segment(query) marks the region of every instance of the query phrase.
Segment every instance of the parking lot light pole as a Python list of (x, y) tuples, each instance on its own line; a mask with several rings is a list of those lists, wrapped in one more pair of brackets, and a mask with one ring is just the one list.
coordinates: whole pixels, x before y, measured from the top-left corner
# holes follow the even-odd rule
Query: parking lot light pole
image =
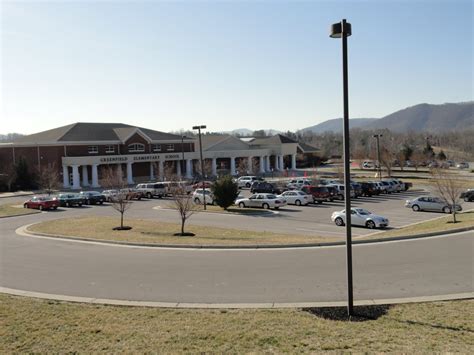
[(351, 198), (350, 194), (351, 190), (350, 179), (350, 162), (349, 129), (349, 113), (348, 90), (348, 72), (347, 49), (347, 38), (352, 34), (351, 29), (351, 24), (347, 23), (344, 18), (341, 22), (333, 24), (331, 27), (330, 38), (342, 38), (343, 80), (343, 104), (344, 108), (343, 127), (344, 166), (344, 179), (345, 201), (346, 248), (347, 270), (347, 283), (348, 301), (347, 310), (349, 316), (353, 316), (353, 288), (352, 265), (352, 248), (351, 225)]
[(380, 152), (379, 139), (384, 135), (380, 134), (376, 134), (372, 136), (377, 139), (377, 158), (378, 166), (379, 180), (382, 180), (382, 173), (380, 157)]
[(206, 129), (206, 125), (200, 125), (196, 126), (193, 126), (192, 129), (194, 130), (198, 130), (199, 143), (200, 155), (201, 175), (202, 181), (202, 190), (203, 198), (204, 210), (206, 210), (206, 199), (205, 192), (204, 187), (205, 189), (204, 174), (204, 167), (202, 149), (201, 130), (202, 129)]

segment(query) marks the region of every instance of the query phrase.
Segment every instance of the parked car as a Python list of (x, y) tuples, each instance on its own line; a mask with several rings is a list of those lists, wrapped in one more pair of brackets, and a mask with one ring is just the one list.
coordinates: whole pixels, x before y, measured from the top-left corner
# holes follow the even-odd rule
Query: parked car
[(51, 209), (55, 210), (57, 209), (59, 205), (59, 201), (54, 197), (50, 196), (33, 196), (32, 198), (24, 202), (23, 207), (26, 208), (36, 209), (43, 210), (47, 210)]
[(119, 194), (119, 191), (114, 189), (110, 189), (112, 190), (104, 190), (102, 191), (102, 195), (104, 195), (106, 199), (106, 201), (110, 202), (113, 198)]
[[(337, 190), (336, 195), (336, 199), (340, 200), (344, 200), (345, 196), (344, 188), (344, 184), (332, 184), (330, 185), (326, 185), (327, 188), (333, 187), (334, 188)], [(356, 197), (353, 189), (351, 188), (350, 194), (351, 198), (355, 198)]]
[(119, 190), (119, 194), (125, 194), (125, 199), (128, 200), (136, 199), (139, 200), (144, 197), (144, 193), (133, 188), (124, 188)]
[(200, 188), (203, 188), (203, 184), (205, 189), (210, 189), (214, 183), (211, 181), (204, 181), (202, 182), (197, 182), (192, 185), (193, 190)]
[(76, 193), (61, 193), (55, 196), (58, 201), (60, 206), (71, 207), (75, 206), (82, 207), (83, 203), (83, 201), (82, 196)]
[(88, 205), (93, 204), (103, 204), (106, 200), (106, 196), (96, 191), (81, 191), (79, 194), (82, 199), (83, 203)]
[[(431, 196), (422, 196), (416, 198), (412, 200), (407, 200), (404, 207), (410, 208), (414, 211), (434, 211), (447, 213), (451, 213), (453, 209), (453, 205), (449, 204), (441, 199), (437, 197)], [(460, 212), (463, 208), (459, 205), (454, 205), (455, 210)]]
[(299, 190), (304, 186), (308, 186), (312, 185), (312, 183), (311, 179), (303, 178), (299, 179), (292, 179), (287, 183), (286, 187), (291, 190)]
[(356, 198), (362, 196), (362, 187), (360, 183), (356, 182), (351, 182), (351, 187), (354, 191), (355, 196)]
[(192, 200), (193, 198), (194, 203), (199, 204), (204, 204), (204, 200), (206, 204), (207, 205), (213, 205), (215, 204), (214, 197), (210, 189), (196, 189), (193, 193)]
[(474, 200), (474, 189), (470, 189), (465, 192), (461, 193), (460, 198), (461, 198), (466, 202), (473, 202)]
[(244, 187), (249, 189), (254, 181), (262, 180), (264, 179), (259, 178), (256, 176), (240, 176), (236, 181), (237, 183), (239, 188), (243, 188)]
[[(351, 225), (364, 226), (371, 229), (378, 228), (386, 228), (389, 224), (389, 220), (382, 216), (376, 215), (369, 211), (361, 208), (351, 208)], [(331, 219), (336, 225), (341, 226), (345, 225), (346, 218), (345, 214), (345, 210), (337, 211), (332, 214)]]
[(377, 194), (378, 191), (373, 183), (365, 182), (363, 182), (359, 185), (361, 185), (361, 191), (362, 191), (361, 195), (364, 196), (370, 197)]
[(142, 192), (146, 198), (151, 199), (156, 196), (157, 197), (161, 199), (162, 198), (166, 195), (166, 189), (164, 184), (162, 183), (141, 183), (136, 186), (136, 190)]
[(315, 203), (321, 204), (325, 201), (331, 201), (332, 199), (331, 193), (330, 193), (328, 188), (326, 186), (323, 185), (319, 186), (303, 186), (302, 191), (312, 196), (312, 202)]
[(469, 168), (469, 164), (466, 162), (461, 162), (459, 163), (455, 166), (459, 169), (467, 169)]
[(236, 204), (241, 208), (250, 207), (254, 207), (268, 209), (270, 208), (277, 209), (287, 204), (287, 200), (280, 198), (273, 194), (263, 193), (258, 193), (253, 195), (248, 198), (244, 198), (236, 200)]
[(290, 191), (286, 191), (276, 197), (284, 199), (287, 201), (287, 204), (291, 204), (299, 206), (302, 205), (306, 205), (311, 202), (313, 202), (313, 196), (309, 195), (302, 191), (296, 190), (292, 190)]
[(263, 181), (254, 181), (251, 186), (250, 188), (250, 192), (253, 193), (267, 193), (280, 194), (281, 190), (274, 185), (274, 184)]

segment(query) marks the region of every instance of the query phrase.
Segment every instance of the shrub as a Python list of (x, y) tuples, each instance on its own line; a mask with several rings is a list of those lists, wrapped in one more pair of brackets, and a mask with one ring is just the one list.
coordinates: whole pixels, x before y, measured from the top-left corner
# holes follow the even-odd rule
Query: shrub
[(235, 183), (230, 175), (228, 175), (220, 178), (215, 182), (211, 188), (214, 196), (214, 200), (218, 206), (222, 207), (225, 210), (232, 205), (239, 194), (238, 185)]

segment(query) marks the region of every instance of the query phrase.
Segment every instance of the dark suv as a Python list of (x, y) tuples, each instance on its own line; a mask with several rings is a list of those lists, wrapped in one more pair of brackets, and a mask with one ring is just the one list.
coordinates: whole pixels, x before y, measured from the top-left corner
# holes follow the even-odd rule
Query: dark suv
[(252, 183), (250, 190), (252, 194), (255, 193), (268, 193), (279, 194), (282, 192), (276, 186), (270, 183), (263, 181), (256, 181)]
[(469, 190), (465, 192), (463, 192), (460, 196), (460, 198), (463, 198), (465, 202), (473, 202), (474, 200), (474, 190)]
[(81, 196), (83, 203), (88, 205), (93, 204), (103, 204), (106, 200), (106, 196), (98, 192), (94, 191), (82, 191), (78, 194)]
[(364, 196), (370, 197), (379, 193), (376, 192), (378, 192), (374, 184), (367, 182), (362, 182), (361, 184), (360, 182), (361, 188), (361, 195)]
[(328, 188), (325, 186), (303, 186), (301, 190), (308, 194), (313, 196), (313, 203), (316, 203), (321, 204), (325, 201), (330, 201), (332, 197), (330, 192)]

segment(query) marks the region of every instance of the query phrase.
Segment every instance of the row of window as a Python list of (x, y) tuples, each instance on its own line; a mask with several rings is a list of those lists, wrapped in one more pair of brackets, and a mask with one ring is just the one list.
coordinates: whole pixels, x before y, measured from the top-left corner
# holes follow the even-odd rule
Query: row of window
[[(135, 143), (128, 145), (128, 152), (130, 153), (143, 152), (145, 151), (145, 145), (140, 143)], [(98, 154), (99, 152), (98, 146), (89, 146), (88, 149), (88, 153), (91, 154)], [(161, 152), (162, 150), (162, 145), (160, 144), (153, 144), (152, 147), (152, 151), (155, 152)], [(111, 145), (105, 147), (105, 153), (115, 153), (115, 147), (117, 146)], [(166, 147), (166, 151), (174, 151), (175, 149), (174, 144), (167, 144)]]

